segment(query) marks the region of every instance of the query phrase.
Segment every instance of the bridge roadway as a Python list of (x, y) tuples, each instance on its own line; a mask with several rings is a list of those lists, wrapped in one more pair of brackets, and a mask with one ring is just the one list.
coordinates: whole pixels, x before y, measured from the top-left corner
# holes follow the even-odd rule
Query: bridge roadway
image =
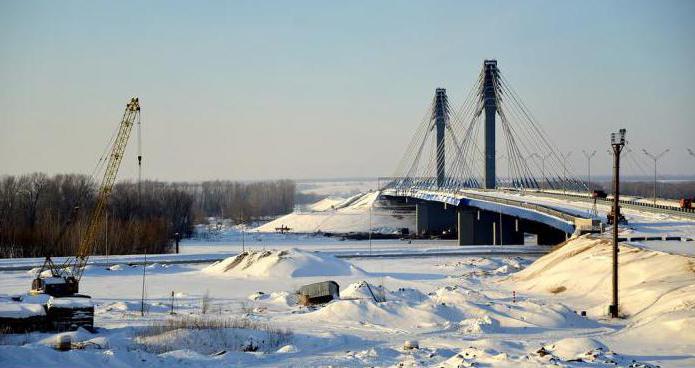
[(385, 196), (414, 198), (426, 201), (445, 203), (452, 206), (466, 206), (528, 220), (543, 223), (571, 235), (577, 230), (581, 232), (600, 231), (600, 221), (585, 210), (578, 210), (570, 208), (549, 205), (532, 197), (511, 198), (503, 195), (505, 192), (488, 190), (469, 190), (449, 191), (414, 189), (386, 189), (381, 192)]
[[(600, 231), (612, 204), (610, 200), (597, 200), (597, 215), (592, 212), (593, 200), (588, 194), (578, 193), (564, 193), (560, 191), (539, 191), (535, 190), (522, 192), (515, 190), (485, 190), (481, 189), (451, 190), (403, 189), (387, 188), (382, 191), (383, 195), (399, 198), (412, 198), (423, 201), (445, 203), (452, 206), (469, 207), (544, 224), (567, 234), (593, 232)], [(681, 209), (674, 206), (654, 205), (629, 198), (621, 201), (621, 206), (630, 223), (625, 229), (621, 228), (621, 240), (628, 241), (660, 240), (667, 241), (681, 240), (686, 241), (695, 239), (695, 211)]]

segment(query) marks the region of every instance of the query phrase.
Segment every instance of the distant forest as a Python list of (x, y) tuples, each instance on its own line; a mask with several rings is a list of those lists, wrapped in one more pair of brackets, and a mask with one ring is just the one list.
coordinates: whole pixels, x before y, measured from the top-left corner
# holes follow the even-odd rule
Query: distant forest
[[(95, 247), (93, 254), (105, 254), (107, 241), (109, 254), (166, 253), (171, 251), (174, 234), (178, 233), (185, 238), (192, 234), (194, 224), (211, 216), (230, 218), (238, 222), (291, 212), (294, 206), (295, 182), (287, 180), (248, 182), (213, 181), (200, 183), (173, 183), (146, 181), (141, 184), (126, 182), (116, 184), (110, 198), (107, 211), (109, 220), (102, 222), (104, 230)], [(50, 176), (40, 173), (18, 176), (4, 176), (0, 178), (0, 257), (33, 257), (73, 255), (81, 237), (85, 232), (89, 217), (95, 204), (98, 185), (87, 176), (75, 174)], [(62, 239), (55, 245), (59, 232), (64, 227), (76, 206), (80, 207), (73, 223), (69, 225)]]
[[(657, 197), (669, 199), (695, 198), (695, 181), (675, 181), (665, 182), (657, 181)], [(654, 182), (634, 181), (626, 181), (620, 183), (620, 190), (621, 194), (649, 198), (653, 196), (654, 186)], [(612, 182), (592, 183), (591, 188), (601, 188), (608, 193), (612, 193)]]

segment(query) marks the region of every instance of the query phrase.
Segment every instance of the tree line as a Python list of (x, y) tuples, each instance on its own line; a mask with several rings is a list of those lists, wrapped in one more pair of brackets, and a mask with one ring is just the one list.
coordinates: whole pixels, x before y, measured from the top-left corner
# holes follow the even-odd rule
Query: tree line
[(237, 223), (285, 214), (292, 212), (295, 202), (295, 196), (296, 186), (294, 181), (288, 180), (274, 180), (270, 181), (250, 182), (220, 181), (208, 181), (188, 185), (188, 191), (194, 195), (195, 199), (193, 211), (196, 218), (200, 223), (206, 217), (211, 216), (231, 219)]
[[(171, 251), (174, 234), (178, 233), (184, 239), (192, 234), (194, 224), (210, 216), (231, 218), (238, 222), (291, 212), (294, 205), (294, 182), (286, 180), (247, 183), (224, 181), (215, 181), (199, 183), (171, 183), (155, 181), (145, 181), (141, 183), (121, 182), (115, 185), (110, 197), (106, 213), (99, 225), (104, 228), (98, 235), (93, 254), (167, 253)], [(33, 257), (74, 255), (80, 240), (84, 236), (97, 195), (98, 185), (87, 175), (70, 174), (50, 176), (39, 173), (17, 176), (4, 176), (0, 178), (0, 257)], [(64, 227), (65, 231), (58, 241), (59, 234)]]
[[(695, 181), (673, 181), (671, 182), (657, 181), (656, 185), (657, 197), (668, 199), (695, 198)], [(654, 190), (654, 183), (645, 181), (622, 181), (620, 185), (621, 194), (649, 198), (653, 196)], [(609, 193), (613, 193), (613, 184), (610, 182), (604, 182), (600, 183), (592, 183), (591, 188), (599, 188)]]

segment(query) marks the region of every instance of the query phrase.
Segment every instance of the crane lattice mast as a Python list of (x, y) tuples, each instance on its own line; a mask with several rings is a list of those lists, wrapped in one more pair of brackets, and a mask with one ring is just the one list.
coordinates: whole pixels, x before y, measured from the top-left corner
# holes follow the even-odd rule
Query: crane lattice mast
[[(70, 285), (68, 289), (70, 293), (77, 293), (78, 285), (89, 257), (95, 248), (97, 240), (97, 235), (101, 228), (102, 221), (110, 195), (114, 186), (118, 171), (134, 124), (139, 123), (140, 115), (140, 107), (138, 98), (132, 98), (127, 104), (116, 136), (111, 147), (107, 165), (98, 191), (94, 209), (91, 214), (85, 234), (81, 238), (76, 254), (65, 261), (61, 266), (56, 266), (48, 256), (44, 265), (37, 276), (40, 280), (42, 270), (46, 268), (51, 270), (52, 277), (59, 277), (64, 279), (66, 284)], [(40, 282), (41, 289), (45, 289), (45, 284)]]

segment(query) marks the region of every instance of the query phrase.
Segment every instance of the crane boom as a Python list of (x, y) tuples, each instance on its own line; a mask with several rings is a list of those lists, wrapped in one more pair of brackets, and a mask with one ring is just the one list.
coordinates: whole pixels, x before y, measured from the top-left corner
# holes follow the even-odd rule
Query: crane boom
[(92, 212), (85, 235), (82, 238), (78, 248), (76, 256), (68, 266), (73, 266), (65, 269), (72, 269), (72, 275), (79, 282), (89, 257), (92, 253), (96, 244), (97, 234), (101, 226), (104, 217), (104, 213), (118, 173), (133, 126), (140, 117), (140, 107), (138, 98), (132, 98), (126, 106), (119, 130), (113, 144), (106, 168), (99, 190), (94, 210)]
[[(76, 294), (78, 290), (78, 285), (83, 273), (89, 257), (96, 246), (97, 234), (100, 229), (108, 201), (113, 188), (122, 159), (134, 124), (140, 120), (140, 107), (138, 98), (132, 98), (127, 104), (116, 136), (110, 151), (106, 168), (97, 195), (95, 206), (92, 212), (87, 226), (86, 233), (82, 236), (75, 255), (69, 258), (59, 267), (54, 264), (48, 256), (32, 286), (35, 292), (44, 292), (50, 294), (63, 295)], [(52, 278), (63, 281), (46, 283), (41, 274), (44, 269), (50, 269)]]

